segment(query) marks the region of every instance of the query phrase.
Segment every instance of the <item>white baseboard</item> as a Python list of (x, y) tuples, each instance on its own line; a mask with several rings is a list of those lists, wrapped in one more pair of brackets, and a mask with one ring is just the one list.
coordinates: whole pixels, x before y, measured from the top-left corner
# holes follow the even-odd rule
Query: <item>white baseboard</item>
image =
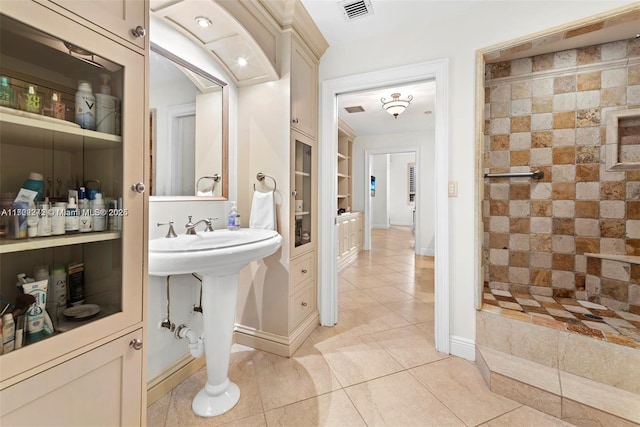
[(450, 353), (453, 355), (464, 358), (471, 361), (475, 361), (475, 341), (467, 338), (456, 336), (450, 336)]
[(319, 315), (317, 311), (314, 315), (310, 316), (306, 319), (295, 329), (291, 333), (289, 337), (277, 335), (236, 324), (234, 332), (235, 342), (244, 345), (257, 349), (285, 357), (290, 357), (296, 351), (319, 324)]
[(188, 378), (207, 364), (204, 356), (196, 359), (189, 354), (183, 357), (152, 380), (147, 383), (147, 406), (149, 406), (161, 398), (183, 381)]

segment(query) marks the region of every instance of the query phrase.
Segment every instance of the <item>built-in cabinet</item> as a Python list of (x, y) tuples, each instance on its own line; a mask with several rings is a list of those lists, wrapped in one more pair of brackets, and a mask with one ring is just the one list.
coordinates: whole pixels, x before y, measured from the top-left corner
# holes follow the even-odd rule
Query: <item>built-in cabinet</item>
[[(115, 41), (90, 25), (80, 25), (78, 15), (44, 1), (3, 1), (0, 7), (0, 73), (2, 77), (3, 102), (0, 111), (0, 190), (3, 212), (0, 223), (0, 292), (3, 302), (14, 302), (19, 295), (16, 276), (21, 272), (33, 278), (36, 267), (45, 266), (51, 271), (54, 265), (83, 264), (84, 301), (73, 311), (66, 306), (48, 307), (54, 329), (27, 334), (23, 347), (0, 355), (0, 425), (94, 425), (98, 419), (104, 425), (144, 425), (146, 384), (143, 375), (144, 301), (146, 278), (146, 196), (144, 192), (144, 165), (140, 159), (145, 159), (146, 57), (142, 49)], [(104, 210), (94, 208), (88, 216), (105, 215), (105, 231), (72, 232), (50, 236), (34, 235), (20, 229), (23, 211), (14, 209), (15, 196), (33, 171), (43, 176), (42, 200), (47, 196), (50, 202), (68, 202), (68, 189), (86, 187), (88, 194), (100, 192), (107, 203)], [(94, 130), (76, 123), (76, 91), (81, 80), (91, 83), (95, 94), (103, 84), (111, 87), (113, 121), (103, 129)], [(39, 220), (56, 212), (32, 206), (26, 211), (29, 222)], [(81, 14), (84, 2), (56, 1)], [(126, 6), (149, 7), (145, 1), (120, 2)], [(137, 24), (147, 27), (144, 14)]]
[(337, 235), (337, 255), (338, 267), (342, 266), (346, 262), (356, 255), (363, 248), (363, 216), (361, 212), (354, 212), (340, 215), (336, 218)]
[[(279, 8), (286, 3), (266, 2), (260, 4), (268, 9), (280, 25), (279, 53), (281, 79), (277, 82), (256, 85), (240, 92), (239, 129), (241, 144), (246, 144), (249, 154), (247, 175), (251, 177), (261, 171), (274, 176), (277, 181), (278, 231), (283, 237), (283, 248), (273, 257), (278, 257), (278, 270), (271, 259), (264, 259), (264, 263), (272, 267), (265, 270), (264, 277), (251, 276), (251, 281), (243, 281), (241, 272), (240, 303), (236, 326), (236, 342), (289, 357), (319, 324), (317, 276), (318, 208), (318, 174), (317, 137), (318, 69), (319, 59), (328, 45), (299, 2), (291, 2), (292, 8)], [(243, 108), (243, 93), (250, 93), (252, 98), (245, 101), (249, 103), (280, 96), (282, 92), (272, 93), (275, 86), (286, 93), (286, 102), (269, 102), (267, 108)], [(286, 128), (272, 123), (278, 116), (288, 121)], [(259, 122), (263, 131), (258, 135), (250, 125)], [(262, 306), (257, 310), (253, 295), (259, 295)]]
[(352, 204), (352, 196), (353, 190), (352, 185), (353, 181), (352, 176), (352, 147), (355, 135), (351, 127), (340, 118), (338, 121), (338, 138), (337, 161), (337, 206), (338, 210), (344, 209), (344, 212), (350, 212)]

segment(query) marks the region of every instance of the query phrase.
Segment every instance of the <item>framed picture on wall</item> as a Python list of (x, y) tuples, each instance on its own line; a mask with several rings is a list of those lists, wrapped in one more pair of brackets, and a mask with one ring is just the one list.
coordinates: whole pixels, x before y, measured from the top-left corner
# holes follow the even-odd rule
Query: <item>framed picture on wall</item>
[(375, 176), (371, 176), (371, 183), (370, 185), (371, 197), (375, 197), (376, 178)]

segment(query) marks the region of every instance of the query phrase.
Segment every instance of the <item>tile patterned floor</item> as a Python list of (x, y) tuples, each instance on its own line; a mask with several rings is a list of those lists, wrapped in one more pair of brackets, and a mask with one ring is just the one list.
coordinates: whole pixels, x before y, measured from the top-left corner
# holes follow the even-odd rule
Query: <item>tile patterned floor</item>
[(151, 427), (208, 426), (395, 426), (565, 426), (569, 424), (489, 391), (474, 363), (437, 352), (434, 347), (434, 330), (433, 257), (413, 256), (413, 239), (409, 228), (394, 227), (389, 230), (374, 230), (372, 234), (373, 250), (361, 252), (358, 257), (339, 271), (339, 324), (332, 328), (318, 327), (292, 358), (285, 358), (239, 345), (233, 346), (229, 376), (241, 388), (241, 400), (231, 411), (218, 417), (202, 418), (193, 415), (190, 400), (203, 385), (207, 374), (202, 369), (149, 407), (147, 425)]
[(486, 288), (483, 297), (483, 310), (529, 322), (584, 335), (634, 348), (640, 348), (640, 316), (629, 312), (611, 310), (600, 304), (572, 299), (526, 294), (513, 294), (508, 291)]

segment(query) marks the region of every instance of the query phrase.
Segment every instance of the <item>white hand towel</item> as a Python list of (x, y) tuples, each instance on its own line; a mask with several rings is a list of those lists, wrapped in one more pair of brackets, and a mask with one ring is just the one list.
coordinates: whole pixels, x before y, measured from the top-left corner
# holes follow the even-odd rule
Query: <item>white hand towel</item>
[(258, 229), (264, 229), (277, 230), (276, 211), (274, 192), (262, 192), (254, 191), (250, 215), (249, 228)]

